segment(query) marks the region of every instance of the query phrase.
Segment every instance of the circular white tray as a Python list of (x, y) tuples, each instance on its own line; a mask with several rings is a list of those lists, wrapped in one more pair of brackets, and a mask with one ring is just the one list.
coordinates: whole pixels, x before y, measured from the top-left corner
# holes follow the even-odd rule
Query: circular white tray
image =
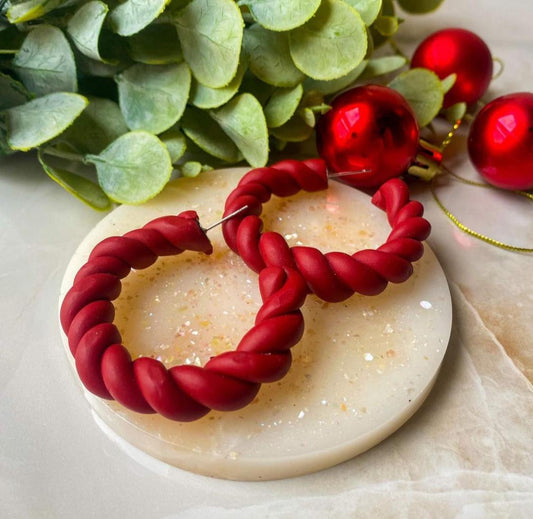
[[(212, 412), (194, 423), (177, 423), (156, 415), (139, 415), (112, 402), (101, 400), (84, 391), (89, 403), (110, 430), (143, 451), (170, 464), (197, 473), (226, 479), (263, 480), (291, 477), (327, 468), (369, 449), (399, 428), (422, 404), (435, 380), (450, 337), (452, 310), (447, 282), (437, 259), (426, 244), (424, 257), (415, 264), (415, 274), (403, 285), (390, 285), (382, 295), (370, 297), (356, 295), (343, 303), (327, 304), (310, 295), (303, 308), (307, 328), (303, 340), (293, 348), (293, 364), (287, 377), (276, 383), (263, 385), (254, 402), (242, 410), (229, 413)], [(163, 258), (146, 270), (132, 272), (124, 281), (122, 294), (116, 302), (116, 323), (132, 356), (154, 356), (169, 366), (186, 362), (202, 365), (209, 357), (234, 347), (252, 324), (260, 303), (256, 277), (224, 243), (219, 227), (209, 232), (215, 251), (210, 257), (189, 251), (177, 257)], [(324, 252), (335, 250), (349, 252), (381, 245), (390, 231), (384, 213), (372, 206), (368, 195), (333, 181), (327, 191), (313, 194), (303, 193), (288, 199), (273, 199), (264, 207), (265, 228), (281, 232), (292, 245), (301, 244), (317, 247)], [(203, 173), (200, 178), (174, 180), (159, 197), (140, 207), (121, 206), (102, 220), (84, 239), (69, 264), (63, 280), (60, 302), (94, 245), (109, 235), (120, 235), (156, 217), (194, 208), (205, 228), (221, 217), (225, 197), (247, 170), (233, 169)], [(64, 335), (64, 346), (73, 365)]]

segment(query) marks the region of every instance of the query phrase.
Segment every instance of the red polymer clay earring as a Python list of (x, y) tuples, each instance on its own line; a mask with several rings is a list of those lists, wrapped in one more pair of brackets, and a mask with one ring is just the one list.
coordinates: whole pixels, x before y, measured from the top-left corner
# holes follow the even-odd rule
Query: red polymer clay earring
[(133, 269), (143, 269), (153, 264), (159, 256), (182, 254), (185, 250), (211, 254), (212, 247), (194, 212), (190, 211), (176, 216), (162, 217), (122, 236), (106, 238), (94, 248), (85, 265), (80, 269), (62, 303), (60, 316), (63, 329), (67, 336), (80, 379), (88, 390), (101, 398), (114, 399), (129, 409), (142, 413), (158, 413), (170, 419), (180, 421), (194, 421), (212, 410), (229, 411), (239, 409), (252, 401), (259, 389), (261, 383), (275, 381), (283, 377), (289, 369), (291, 361), (290, 348), (299, 341), (303, 333), (303, 318), (299, 309), (305, 301), (306, 287), (301, 275), (295, 270), (276, 267), (263, 269), (259, 276), (260, 291), (263, 302), (253, 327), (245, 334), (235, 351), (226, 352), (212, 358), (203, 368), (191, 365), (174, 366), (168, 370), (158, 360), (143, 357), (132, 361), (129, 352), (121, 343), (120, 333), (113, 323), (115, 306), (110, 302), (120, 295), (122, 279)]
[(399, 283), (406, 281), (413, 272), (412, 263), (423, 256), (423, 246), (421, 242), (429, 236), (431, 228), (429, 222), (423, 218), (423, 207), (421, 203), (409, 200), (408, 186), (400, 179), (394, 178), (385, 182), (372, 198), (372, 203), (386, 212), (392, 230), (385, 243), (375, 250), (361, 250), (351, 255), (341, 252), (330, 252), (324, 255), (317, 249), (309, 247), (290, 247), (279, 233), (271, 232), (261, 233), (263, 225), (259, 216), (262, 210), (262, 204), (269, 200), (272, 194), (283, 197), (294, 195), (301, 190), (310, 192), (326, 189), (328, 184), (327, 170), (324, 162), (318, 158), (302, 162), (287, 160), (270, 167), (253, 170), (246, 174), (227, 198), (225, 214), (229, 214), (244, 206), (249, 208), (223, 223), (224, 238), (229, 247), (240, 256), (249, 267), (258, 273), (266, 267), (274, 266), (297, 269), (305, 279), (309, 292), (328, 302), (338, 302), (346, 299), (356, 292), (366, 295), (376, 295), (384, 290), (388, 282)]
[(392, 230), (385, 244), (375, 250), (360, 251), (352, 255), (336, 252), (325, 254), (308, 247), (290, 247), (278, 233), (261, 233), (261, 207), (272, 195), (289, 196), (301, 191), (316, 191), (328, 188), (325, 162), (318, 159), (302, 162), (285, 160), (269, 168), (261, 168), (248, 172), (227, 199), (223, 231), (228, 245), (243, 258), (246, 264), (259, 273), (259, 286), (263, 303), (253, 326), (243, 337), (235, 350), (212, 357), (204, 366), (180, 365), (168, 369), (158, 360), (144, 357), (132, 360), (115, 325), (113, 300), (121, 293), (121, 280), (133, 269), (143, 269), (153, 264), (159, 256), (180, 254), (186, 251), (212, 253), (211, 244), (194, 211), (155, 219), (144, 226), (118, 237), (110, 237), (96, 245), (84, 266), (80, 269), (63, 301), (60, 316), (81, 381), (89, 391), (102, 398), (116, 400), (127, 408), (140, 413), (158, 413), (172, 420), (191, 421), (201, 418), (211, 410), (230, 411), (242, 408), (253, 400), (262, 383), (280, 380), (289, 370), (291, 362), (290, 348), (302, 338), (304, 323), (300, 310), (308, 293), (312, 292), (329, 301), (341, 301), (356, 291), (369, 296), (381, 292), (389, 281), (404, 282), (412, 272), (411, 263), (423, 255), (422, 242), (430, 232), (429, 223), (422, 218), (423, 207), (417, 202), (409, 201), (407, 187), (401, 180), (394, 179), (384, 184), (372, 199), (373, 203), (386, 211)]

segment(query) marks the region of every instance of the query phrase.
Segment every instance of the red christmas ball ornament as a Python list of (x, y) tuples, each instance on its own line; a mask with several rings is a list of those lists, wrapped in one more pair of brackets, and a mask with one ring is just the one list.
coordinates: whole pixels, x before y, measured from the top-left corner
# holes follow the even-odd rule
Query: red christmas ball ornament
[(379, 186), (389, 179), (400, 175), (406, 171), (417, 155), (419, 140), (419, 128), (413, 111), (405, 99), (393, 89), (377, 85), (365, 85), (346, 91), (333, 100), (331, 109), (317, 123), (317, 144), (318, 152), (325, 161), (330, 171), (339, 172), (358, 172), (343, 177), (343, 181), (357, 188), (371, 188)]
[(533, 189), (533, 93), (521, 92), (502, 96), (492, 101), (483, 108), (475, 118), (470, 129), (468, 141), (468, 149), (470, 158), (473, 164), (482, 177), (489, 183), (500, 188), (512, 190), (526, 190)]
[(481, 38), (472, 32), (464, 29), (456, 28), (450, 28), (435, 32), (425, 39), (416, 49), (412, 59), (411, 68), (423, 67), (433, 71), (442, 79), (452, 74), (457, 74), (456, 82), (445, 96), (443, 104), (444, 109), (459, 102), (473, 103), (479, 100), (487, 90), (493, 75), (493, 61), (489, 48)]

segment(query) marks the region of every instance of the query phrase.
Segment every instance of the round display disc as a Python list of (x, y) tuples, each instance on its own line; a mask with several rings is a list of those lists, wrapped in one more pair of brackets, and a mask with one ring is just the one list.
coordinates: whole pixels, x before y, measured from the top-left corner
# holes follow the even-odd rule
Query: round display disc
[[(371, 297), (355, 295), (343, 303), (326, 303), (310, 295), (303, 308), (306, 328), (302, 341), (293, 348), (293, 364), (288, 374), (279, 382), (263, 385), (254, 401), (242, 410), (226, 413), (212, 412), (194, 423), (177, 423), (156, 415), (136, 414), (111, 401), (102, 400), (85, 391), (89, 403), (109, 429), (134, 446), (163, 461), (186, 470), (214, 477), (243, 480), (264, 480), (291, 477), (327, 468), (369, 449), (399, 428), (420, 407), (435, 381), (448, 344), (452, 317), (451, 300), (444, 272), (426, 243), (424, 257), (414, 264), (414, 274), (405, 284), (389, 285), (383, 294)], [(256, 276), (224, 243), (219, 226), (208, 233), (215, 249), (211, 257), (190, 251), (174, 257), (162, 258), (146, 270), (132, 271), (123, 281), (123, 290), (116, 302), (116, 323), (133, 358), (146, 355), (160, 360), (168, 367), (185, 363), (203, 365), (210, 357), (236, 347), (241, 337), (251, 326), (261, 303)], [(371, 204), (369, 196), (341, 183), (331, 182), (327, 191), (310, 194), (302, 193), (287, 199), (274, 198), (264, 206), (265, 229), (279, 231), (291, 245), (308, 245), (326, 252), (335, 250), (352, 253), (359, 249), (374, 248), (384, 242), (390, 230), (385, 214)], [(176, 179), (154, 200), (141, 206), (121, 206), (104, 218), (84, 239), (69, 264), (63, 280), (61, 300), (95, 244), (110, 235), (121, 235), (157, 217), (192, 209), (197, 211), (204, 228), (221, 218), (225, 198), (247, 169), (230, 169), (203, 173), (198, 179)], [(73, 360), (63, 335), (64, 345), (73, 366)]]

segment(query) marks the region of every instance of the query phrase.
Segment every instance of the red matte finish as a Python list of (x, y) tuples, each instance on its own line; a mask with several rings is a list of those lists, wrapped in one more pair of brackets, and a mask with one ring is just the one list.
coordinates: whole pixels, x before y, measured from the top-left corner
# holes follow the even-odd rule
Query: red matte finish
[(273, 232), (262, 233), (262, 222), (259, 217), (263, 203), (269, 199), (272, 193), (276, 194), (272, 188), (283, 175), (287, 178), (280, 185), (285, 186), (288, 181), (299, 183), (299, 188), (277, 189), (278, 193), (293, 194), (300, 190), (307, 191), (326, 188), (326, 167), (324, 162), (314, 160), (312, 170), (305, 161), (298, 166), (302, 173), (296, 175), (294, 163), (281, 162), (270, 167), (252, 171), (243, 177), (236, 188), (229, 196), (226, 203), (225, 214), (229, 214), (244, 206), (243, 201), (251, 201), (252, 213), (245, 211), (223, 224), (223, 233), (229, 247), (242, 257), (249, 267), (258, 272), (267, 267), (296, 268), (303, 276), (307, 284), (308, 291), (329, 302), (343, 301), (356, 292), (372, 296), (383, 291), (388, 282), (399, 283), (408, 279), (412, 273), (412, 262), (420, 259), (423, 253), (422, 241), (429, 236), (431, 228), (429, 222), (423, 218), (423, 205), (416, 201), (410, 201), (407, 185), (399, 179), (391, 179), (381, 186), (372, 199), (375, 205), (386, 212), (392, 231), (384, 244), (376, 250), (363, 250), (350, 255), (338, 252), (323, 254), (318, 250), (310, 247), (289, 247), (285, 240), (280, 234)]
[(335, 172), (356, 172), (355, 174), (342, 176), (342, 181), (358, 188), (377, 188), (388, 179), (402, 175), (409, 168), (417, 154), (419, 146), (419, 128), (413, 111), (405, 99), (393, 89), (377, 85), (365, 85), (348, 90), (334, 99), (328, 112), (319, 119), (317, 127), (317, 147), (319, 154), (326, 162), (329, 169)]
[(533, 93), (527, 92), (520, 92), (506, 95), (493, 100), (483, 108), (475, 118), (471, 126), (468, 141), (468, 149), (471, 161), (477, 170), (487, 182), (500, 188), (512, 190), (526, 190), (533, 189)]
[[(304, 303), (307, 292), (305, 281), (297, 271), (281, 267), (264, 268), (259, 277), (260, 288), (263, 304), (251, 329), (242, 339), (236, 349), (211, 359), (204, 368), (193, 366), (176, 366), (167, 370), (161, 362), (150, 358), (139, 358), (132, 362), (131, 356), (121, 342), (120, 334), (112, 322), (114, 318), (114, 307), (110, 301), (120, 294), (121, 280), (132, 268), (141, 269), (151, 265), (159, 256), (180, 253), (186, 250), (210, 253), (212, 249), (210, 242), (199, 225), (196, 213), (188, 211), (180, 215), (159, 218), (121, 237), (112, 237), (102, 241), (93, 249), (88, 261), (80, 270), (71, 289), (64, 298), (61, 310), (61, 320), (76, 362), (76, 366), (81, 380), (88, 390), (103, 398), (114, 399), (131, 410), (142, 413), (158, 413), (172, 420), (189, 421), (199, 419), (211, 410), (230, 411), (238, 409), (250, 403), (258, 392), (261, 383), (279, 380), (288, 372), (291, 362), (290, 348), (302, 338), (304, 323), (300, 308)], [(294, 189), (286, 183), (281, 192), (287, 193)]]
[(259, 273), (259, 287), (263, 303), (257, 315), (254, 326), (243, 336), (235, 351), (228, 351), (209, 360), (204, 367), (180, 365), (167, 369), (159, 360), (143, 357), (132, 361), (113, 322), (114, 308), (111, 301), (120, 294), (122, 278), (133, 268), (147, 268), (161, 255), (180, 254), (186, 249), (210, 254), (213, 249), (194, 212), (188, 211), (180, 215), (159, 218), (121, 237), (109, 237), (94, 248), (87, 263), (81, 268), (61, 307), (61, 321), (75, 359), (80, 379), (89, 390), (101, 397), (114, 399), (131, 410), (142, 413), (158, 413), (174, 421), (194, 421), (212, 410), (229, 411), (238, 409), (252, 402), (262, 383), (279, 380), (288, 372), (291, 362), (291, 349), (303, 336), (304, 322), (300, 309), (310, 291), (329, 301), (341, 301), (356, 291), (366, 294), (376, 294), (384, 289), (388, 281), (402, 282), (412, 273), (411, 262), (422, 257), (423, 247), (420, 241), (429, 236), (430, 226), (422, 217), (423, 207), (417, 202), (409, 201), (407, 185), (395, 178), (383, 185), (373, 198), (373, 203), (385, 211), (393, 229), (386, 243), (376, 251), (366, 250), (350, 256), (343, 253), (322, 254), (319, 250), (304, 247), (290, 248), (278, 233), (261, 233), (262, 224), (258, 216), (271, 195), (290, 196), (302, 190), (311, 191), (327, 189), (327, 177), (324, 161), (318, 159), (303, 162), (283, 161), (269, 168), (259, 168), (246, 174), (226, 202), (226, 215), (248, 204), (248, 210), (224, 223), (224, 234), (231, 248), (242, 254), (246, 262)]
[(434, 33), (425, 39), (416, 49), (412, 59), (411, 68), (423, 67), (433, 71), (442, 79), (452, 74), (457, 74), (456, 81), (450, 90), (445, 95), (443, 105), (446, 108), (460, 102), (471, 104), (476, 102), (483, 96), (490, 84), (493, 73), (493, 62), (491, 53), (485, 42), (478, 36), (472, 32), (461, 28), (448, 28)]

